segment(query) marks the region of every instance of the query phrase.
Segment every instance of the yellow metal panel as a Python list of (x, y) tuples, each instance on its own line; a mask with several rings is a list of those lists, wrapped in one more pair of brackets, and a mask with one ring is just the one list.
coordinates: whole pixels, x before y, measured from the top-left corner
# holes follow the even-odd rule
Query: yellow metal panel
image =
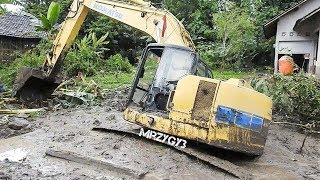
[(213, 127), (211, 127), (209, 131), (208, 140), (209, 143), (213, 141), (220, 140), (229, 141), (229, 135), (230, 131), (229, 133), (230, 128), (228, 127), (218, 128), (215, 126)]
[(174, 120), (188, 123), (198, 125), (196, 126), (201, 126), (201, 122), (197, 120), (192, 119), (191, 117), (192, 111), (194, 104), (196, 95), (198, 90), (199, 82), (202, 80), (218, 84), (220, 83), (220, 81), (212, 79), (195, 76), (190, 75), (183, 78), (178, 82), (174, 96), (172, 101), (173, 105), (172, 110), (170, 110), (169, 117)]
[(198, 141), (219, 147), (230, 149), (238, 151), (249, 152), (256, 154), (261, 154), (263, 150), (264, 144), (255, 144), (250, 142), (252, 136), (250, 130), (242, 129), (238, 127), (218, 127), (214, 126), (209, 129), (199, 127), (181, 122), (175, 121), (171, 119), (162, 118), (158, 116), (149, 115), (145, 113), (140, 113), (136, 111), (129, 108), (124, 112), (124, 119), (130, 122), (141, 125), (144, 127), (148, 128), (168, 134), (181, 137), (186, 139)]
[(131, 109), (127, 109), (124, 113), (124, 119), (125, 119), (136, 124), (139, 124), (145, 127), (158, 131), (177, 136), (193, 140), (199, 140), (206, 143), (207, 139), (208, 129), (203, 128), (199, 128), (193, 125), (180, 122), (176, 121), (170, 119), (162, 118), (158, 116), (149, 115), (145, 113), (140, 113)]
[(264, 118), (271, 121), (272, 117), (272, 102), (271, 98), (270, 98), (265, 95), (251, 89), (241, 86), (237, 86), (225, 82), (221, 82), (219, 90), (217, 96), (215, 106), (215, 110), (219, 104), (220, 105), (233, 108), (242, 111), (256, 115)]
[(233, 84), (237, 86), (241, 86), (251, 89), (253, 89), (249, 83), (244, 80), (240, 79), (230, 78), (232, 79), (227, 80), (226, 83)]

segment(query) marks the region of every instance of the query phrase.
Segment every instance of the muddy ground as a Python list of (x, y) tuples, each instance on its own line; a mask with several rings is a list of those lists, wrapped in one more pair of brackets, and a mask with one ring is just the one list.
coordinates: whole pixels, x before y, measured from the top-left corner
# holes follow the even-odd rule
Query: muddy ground
[[(77, 162), (48, 156), (44, 153), (49, 149), (68, 151), (72, 152), (120, 167), (127, 168), (146, 175), (145, 179), (235, 179), (235, 177), (218, 169), (208, 165), (199, 160), (189, 157), (167, 146), (126, 135), (92, 131), (92, 127), (107, 127), (136, 128), (136, 126), (125, 122), (122, 118), (122, 114), (119, 110), (118, 94), (114, 94), (108, 100), (97, 106), (88, 107), (84, 106), (67, 110), (63, 109), (46, 113), (39, 117), (28, 117), (24, 115), (19, 115), (15, 117), (0, 116), (0, 179), (122, 179), (137, 179), (137, 176), (128, 175), (95, 162)], [(320, 140), (316, 137), (308, 137), (302, 152), (299, 151), (305, 136), (295, 129), (272, 124), (269, 134), (265, 152), (260, 158), (227, 158), (232, 162), (246, 169), (253, 174), (255, 179), (320, 179)], [(22, 125), (16, 130), (12, 129), (12, 121), (22, 121)], [(29, 122), (25, 125), (23, 119)]]

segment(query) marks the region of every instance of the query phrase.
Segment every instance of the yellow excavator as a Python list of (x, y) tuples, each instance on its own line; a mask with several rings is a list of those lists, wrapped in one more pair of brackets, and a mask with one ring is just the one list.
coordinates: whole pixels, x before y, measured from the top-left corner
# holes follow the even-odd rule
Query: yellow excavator
[(216, 147), (254, 155), (262, 155), (265, 144), (269, 126), (272, 120), (272, 102), (270, 98), (256, 91), (244, 80), (234, 79), (223, 81), (212, 79), (212, 73), (208, 67), (195, 51), (195, 46), (189, 34), (179, 20), (167, 10), (155, 8), (151, 3), (140, 0), (132, 0), (128, 2), (109, 0), (74, 0), (70, 10), (58, 34), (41, 70), (27, 68), (22, 70), (18, 76), (14, 86), (14, 92), (16, 96), (26, 100), (41, 99), (51, 94), (60, 83), (62, 79), (59, 75), (61, 63), (65, 54), (75, 38), (89, 11), (95, 11), (142, 31), (151, 36), (158, 43), (151, 43), (144, 49), (135, 78), (133, 82), (124, 113), (124, 119), (128, 121), (156, 131), (179, 137), (204, 143)]

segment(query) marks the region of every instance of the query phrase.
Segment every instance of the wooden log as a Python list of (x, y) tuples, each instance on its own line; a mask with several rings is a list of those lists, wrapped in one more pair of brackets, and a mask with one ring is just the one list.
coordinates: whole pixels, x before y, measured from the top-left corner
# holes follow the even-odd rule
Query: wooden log
[(26, 109), (10, 110), (6, 109), (4, 110), (0, 110), (0, 114), (28, 114), (38, 112), (45, 111), (45, 109), (41, 108), (39, 109)]
[(18, 102), (16, 98), (0, 98), (0, 101), (7, 102), (7, 103), (10, 102), (8, 103), (13, 102)]

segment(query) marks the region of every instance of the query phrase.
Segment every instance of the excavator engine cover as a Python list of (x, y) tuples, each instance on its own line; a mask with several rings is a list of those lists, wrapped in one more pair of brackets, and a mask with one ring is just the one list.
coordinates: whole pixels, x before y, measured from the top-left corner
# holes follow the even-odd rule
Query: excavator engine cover
[(18, 74), (17, 78), (14, 84), (13, 91), (13, 95), (24, 101), (33, 102), (39, 100), (43, 100), (50, 96), (58, 86), (61, 82), (61, 79), (60, 79), (56, 77), (51, 78), (46, 76), (44, 71), (38, 69), (28, 68), (23, 68)]

